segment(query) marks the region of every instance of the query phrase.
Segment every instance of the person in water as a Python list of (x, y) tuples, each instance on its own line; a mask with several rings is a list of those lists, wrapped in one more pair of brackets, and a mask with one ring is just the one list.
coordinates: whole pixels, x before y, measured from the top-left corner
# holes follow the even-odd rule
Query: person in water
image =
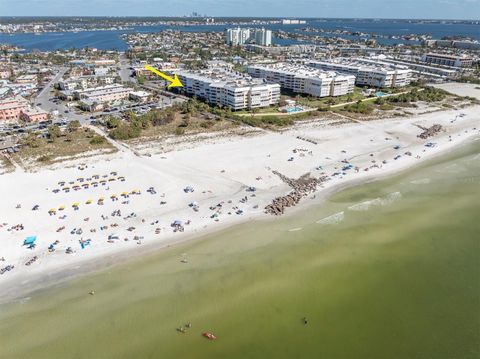
[(308, 323), (308, 320), (305, 316), (303, 319), (304, 326), (305, 325), (309, 324)]

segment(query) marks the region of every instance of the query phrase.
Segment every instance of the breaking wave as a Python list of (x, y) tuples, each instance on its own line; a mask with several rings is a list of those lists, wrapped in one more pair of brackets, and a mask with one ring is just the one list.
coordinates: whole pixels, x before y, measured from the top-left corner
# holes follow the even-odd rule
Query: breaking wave
[(376, 199), (364, 201), (365, 202), (361, 202), (348, 207), (349, 210), (354, 211), (364, 211), (368, 210), (371, 206), (378, 205), (380, 205), (381, 200), (380, 198), (376, 198)]
[(422, 178), (424, 179), (413, 180), (409, 183), (414, 184), (428, 184), (432, 181), (431, 180), (430, 178)]
[(376, 199), (369, 200), (352, 205), (348, 207), (349, 210), (354, 211), (366, 211), (372, 207), (373, 206), (385, 206), (390, 204), (394, 202), (402, 197), (401, 192), (397, 191), (398, 192), (394, 192), (390, 193), (384, 197), (374, 198)]
[(315, 223), (328, 225), (337, 224), (344, 220), (344, 212), (342, 211), (329, 216), (319, 220)]

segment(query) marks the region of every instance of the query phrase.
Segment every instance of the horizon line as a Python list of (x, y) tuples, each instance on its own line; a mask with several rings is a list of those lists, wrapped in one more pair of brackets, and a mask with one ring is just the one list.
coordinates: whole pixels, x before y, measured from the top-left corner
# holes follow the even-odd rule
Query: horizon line
[(456, 18), (412, 18), (374, 17), (315, 17), (293, 16), (230, 16), (232, 15), (224, 16), (213, 16), (209, 15), (201, 16), (177, 15), (154, 15), (156, 16), (148, 15), (0, 15), (0, 19), (3, 18), (73, 18), (77, 17), (96, 18), (189, 18), (193, 19), (204, 18), (239, 19), (318, 19), (337, 19), (341, 20), (345, 19), (350, 20), (413, 20), (420, 21), (424, 20), (429, 21), (475, 21), (480, 22), (480, 19)]

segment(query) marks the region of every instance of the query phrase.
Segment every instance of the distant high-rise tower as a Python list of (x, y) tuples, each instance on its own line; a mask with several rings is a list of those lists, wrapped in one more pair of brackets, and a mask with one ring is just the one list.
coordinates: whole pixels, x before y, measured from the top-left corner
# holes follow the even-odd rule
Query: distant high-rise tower
[(233, 46), (242, 45), (249, 41), (250, 37), (250, 29), (246, 28), (237, 28), (235, 29), (227, 29), (225, 32), (225, 40), (227, 44)]
[(266, 46), (271, 46), (272, 44), (272, 31), (264, 28), (260, 29), (255, 30), (255, 41), (257, 45)]

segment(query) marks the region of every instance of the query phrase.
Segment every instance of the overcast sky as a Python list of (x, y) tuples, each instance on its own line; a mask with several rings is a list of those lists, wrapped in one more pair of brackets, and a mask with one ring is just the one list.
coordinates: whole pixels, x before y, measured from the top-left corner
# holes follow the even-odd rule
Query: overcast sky
[(480, 0), (0, 0), (0, 16), (77, 16), (81, 15), (96, 16), (180, 16), (187, 15), (194, 11), (212, 16), (314, 17), (351, 17), (384, 18), (471, 19), (480, 19)]

